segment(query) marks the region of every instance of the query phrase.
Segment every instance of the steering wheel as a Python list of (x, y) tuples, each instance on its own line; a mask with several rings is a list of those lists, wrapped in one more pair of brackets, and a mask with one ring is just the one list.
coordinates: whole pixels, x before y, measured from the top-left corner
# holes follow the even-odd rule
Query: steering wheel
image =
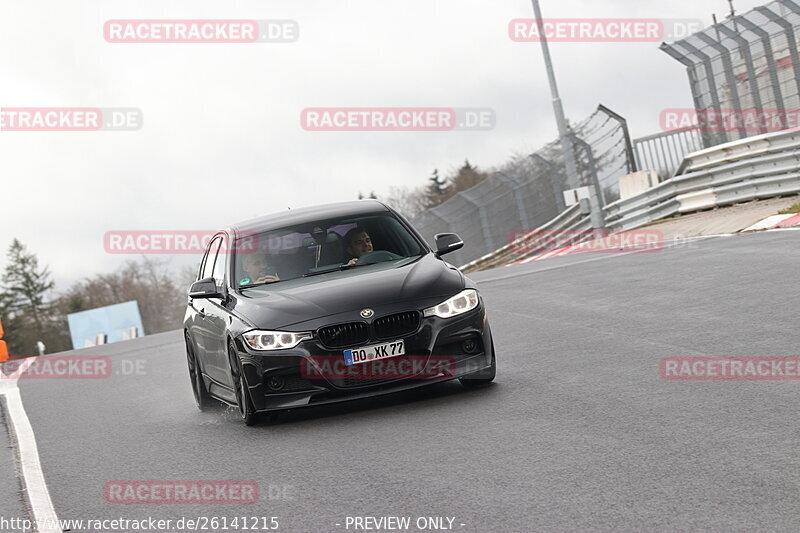
[(358, 264), (369, 264), (401, 259), (403, 257), (392, 252), (384, 250), (378, 250), (363, 254), (357, 261)]

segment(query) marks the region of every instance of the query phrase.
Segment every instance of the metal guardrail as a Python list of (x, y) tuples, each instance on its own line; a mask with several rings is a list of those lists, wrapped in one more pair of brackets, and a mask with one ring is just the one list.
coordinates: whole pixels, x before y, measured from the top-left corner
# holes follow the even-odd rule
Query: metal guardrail
[(632, 229), (664, 217), (759, 199), (800, 193), (800, 182), (797, 171), (800, 167), (800, 131), (787, 131), (747, 138), (690, 154), (686, 158), (675, 176), (636, 196), (615, 202), (604, 209), (607, 227), (613, 229)]
[[(687, 155), (675, 176), (635, 196), (614, 202), (603, 209), (607, 230), (629, 230), (669, 216), (761, 199), (800, 194), (800, 131), (782, 131), (734, 141)], [(461, 267), (466, 273), (511, 263), (534, 254), (536, 250), (526, 250), (525, 246), (535, 240), (540, 244), (542, 233), (548, 231), (575, 231), (591, 229), (589, 217), (575, 204), (543, 226), (534, 230), (497, 250)]]
[(518, 258), (523, 258), (531, 253), (532, 243), (536, 240), (537, 244), (541, 244), (540, 238), (543, 232), (574, 229), (582, 229), (583, 225), (589, 226), (589, 219), (582, 210), (580, 204), (574, 204), (542, 226), (518, 238), (494, 252), (485, 255), (461, 267), (460, 270), (467, 272), (479, 271), (514, 262)]

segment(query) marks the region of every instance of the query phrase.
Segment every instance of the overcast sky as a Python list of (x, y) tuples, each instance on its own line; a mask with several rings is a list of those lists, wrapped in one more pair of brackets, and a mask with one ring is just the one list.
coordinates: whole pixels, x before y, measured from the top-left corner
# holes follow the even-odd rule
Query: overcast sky
[[(502, 163), (514, 151), (535, 149), (557, 135), (539, 44), (511, 42), (507, 32), (509, 19), (533, 16), (530, 0), (261, 0), (243, 1), (161, 0), (65, 2), (61, 0), (0, 3), (0, 107), (137, 107), (143, 111), (144, 128), (130, 132), (0, 132), (0, 248), (4, 251), (17, 236), (51, 269), (61, 290), (77, 278), (114, 269), (126, 257), (104, 253), (103, 236), (107, 230), (213, 229), (236, 221), (286, 208), (357, 198), (358, 192), (384, 194), (391, 185), (421, 185), (436, 167), (445, 173), (467, 159), (484, 168)], [(602, 103), (626, 117), (634, 137), (658, 132), (660, 109), (692, 106), (685, 69), (651, 43), (553, 43), (551, 48), (566, 114), (580, 121)], [(497, 124), (492, 131), (410, 132), (308, 132), (299, 127), (302, 108), (335, 106), (482, 107), (496, 110)], [(286, 44), (112, 44), (103, 39), (103, 23), (110, 19), (293, 19), (300, 25), (300, 40)], [(697, 18), (710, 25), (712, 12), (723, 18), (728, 9), (727, 0), (541, 0), (545, 18)], [(735, 0), (741, 13), (765, 1)], [(176, 266), (188, 259), (171, 258)]]

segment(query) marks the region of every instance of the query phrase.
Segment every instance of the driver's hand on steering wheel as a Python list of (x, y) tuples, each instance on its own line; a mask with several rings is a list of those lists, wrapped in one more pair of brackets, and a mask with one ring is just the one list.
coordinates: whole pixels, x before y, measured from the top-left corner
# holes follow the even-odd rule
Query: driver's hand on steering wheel
[(358, 258), (353, 258), (346, 264), (348, 265), (352, 265), (358, 262)]
[(271, 282), (280, 281), (280, 279), (277, 274), (273, 275), (267, 275), (259, 277), (255, 282), (256, 283), (264, 283)]

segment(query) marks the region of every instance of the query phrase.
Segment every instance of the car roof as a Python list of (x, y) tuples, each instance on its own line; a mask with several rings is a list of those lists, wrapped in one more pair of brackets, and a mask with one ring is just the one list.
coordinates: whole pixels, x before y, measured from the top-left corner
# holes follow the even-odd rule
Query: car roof
[(384, 213), (389, 213), (390, 209), (381, 202), (371, 199), (326, 204), (282, 211), (275, 213), (233, 224), (229, 227), (237, 234), (248, 232), (260, 232), (298, 224), (308, 223), (337, 217), (366, 215)]

